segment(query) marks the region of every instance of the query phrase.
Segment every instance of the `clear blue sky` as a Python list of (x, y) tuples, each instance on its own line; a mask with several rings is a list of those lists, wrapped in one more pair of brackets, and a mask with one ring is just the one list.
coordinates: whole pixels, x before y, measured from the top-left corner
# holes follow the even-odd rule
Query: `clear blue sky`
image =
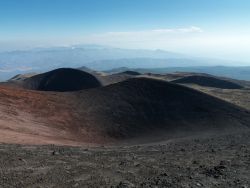
[[(250, 42), (250, 0), (0, 0), (0, 43), (5, 44), (10, 43), (15, 44), (33, 41), (34, 44), (45, 43), (52, 40), (56, 43), (60, 44), (92, 42), (113, 45), (117, 44), (123, 47), (128, 47), (132, 43), (137, 49), (146, 45), (150, 48), (161, 48), (171, 50), (171, 46), (149, 42), (147, 39), (154, 40), (156, 36), (152, 31), (162, 29), (169, 29), (164, 33), (169, 35), (169, 31), (177, 32), (193, 27), (201, 28), (202, 32), (196, 34), (192, 33), (188, 34), (185, 32), (184, 36), (171, 36), (163, 38), (168, 44), (169, 38), (183, 38), (183, 40), (170, 40), (169, 43), (173, 44), (173, 50), (194, 53), (195, 49), (200, 49), (200, 44), (205, 43), (204, 48), (200, 53), (209, 55), (205, 48), (212, 48), (218, 44), (209, 44), (211, 40), (221, 39), (221, 36), (225, 38), (220, 42), (219, 46), (227, 40), (226, 36), (231, 39), (228, 45), (241, 45), (238, 49), (245, 47), (250, 47), (244, 41)], [(119, 41), (112, 41), (113, 36), (107, 32), (116, 33), (125, 40)], [(193, 39), (196, 46), (192, 51), (184, 50), (191, 47), (185, 43), (190, 43)], [(144, 32), (140, 41), (131, 38), (135, 31), (135, 36), (140, 34), (140, 32)], [(129, 32), (124, 36), (121, 32)], [(158, 32), (156, 40), (160, 40)], [(226, 55), (224, 51), (220, 56)], [(242, 57), (246, 55), (248, 53), (243, 53)]]

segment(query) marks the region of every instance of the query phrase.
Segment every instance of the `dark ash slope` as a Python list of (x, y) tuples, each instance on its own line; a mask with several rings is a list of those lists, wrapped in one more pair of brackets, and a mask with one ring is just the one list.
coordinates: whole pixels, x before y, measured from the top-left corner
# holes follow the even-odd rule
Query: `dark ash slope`
[(70, 91), (76, 91), (84, 89), (96, 88), (101, 86), (100, 82), (92, 75), (90, 73), (84, 72), (80, 70), (68, 68), (61, 68), (52, 71), (34, 76), (25, 80), (24, 83), (24, 87), (30, 89), (34, 90), (47, 91), (57, 91), (61, 92)]
[(125, 71), (117, 74), (125, 74), (135, 76), (141, 75), (141, 74), (135, 71), (131, 71), (127, 70), (129, 71)]
[(202, 86), (208, 87), (212, 87), (224, 89), (241, 89), (244, 87), (240, 85), (226, 80), (219, 79), (214, 77), (206, 76), (196, 75), (192, 75), (194, 76), (190, 76), (182, 78), (172, 81), (173, 83), (188, 84), (196, 84)]
[(97, 144), (117, 143), (121, 142), (138, 144), (139, 143), (147, 143), (158, 140), (162, 141), (171, 138), (176, 138), (182, 136), (190, 136), (197, 133), (201, 135), (210, 133), (215, 134), (231, 131), (249, 130), (250, 122), (250, 114), (248, 111), (229, 103), (187, 87), (160, 80), (145, 78), (134, 78), (107, 86), (67, 93), (59, 92), (48, 92), (34, 91), (4, 86), (0, 86), (0, 107), (1, 111), (0, 124), (0, 142), (26, 144), (64, 144), (68, 145)]
[(154, 131), (165, 130), (166, 134), (174, 135), (176, 131), (185, 132), (193, 132), (199, 131), (206, 132), (206, 130), (235, 129), (240, 129), (249, 127), (250, 123), (250, 114), (245, 110), (216, 98), (186, 87), (163, 81), (145, 78), (135, 78), (101, 88), (87, 91), (81, 91), (76, 95), (79, 106), (81, 117), (85, 117), (84, 122), (91, 125), (89, 131), (95, 126), (95, 132), (101, 133), (104, 137), (119, 138), (128, 138), (133, 137)]

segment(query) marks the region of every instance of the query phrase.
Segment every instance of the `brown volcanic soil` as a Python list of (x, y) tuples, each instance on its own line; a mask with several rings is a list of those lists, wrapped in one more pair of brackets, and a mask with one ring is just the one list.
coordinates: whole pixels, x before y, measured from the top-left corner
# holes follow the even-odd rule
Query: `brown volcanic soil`
[[(42, 187), (114, 187), (118, 188), (133, 187), (165, 187), (182, 188), (193, 187), (248, 188), (250, 184), (250, 132), (249, 128), (250, 116), (248, 111), (218, 99), (186, 87), (161, 81), (144, 78), (136, 78), (104, 87), (74, 92), (48, 92), (19, 89), (7, 84), (0, 86), (0, 142), (23, 144), (29, 145), (0, 144), (0, 187), (8, 188), (17, 187), (23, 188)], [(236, 98), (243, 103), (249, 103), (247, 95), (248, 90), (227, 90), (215, 89), (220, 92), (217, 96), (236, 103)], [(117, 145), (96, 147), (93, 145), (112, 144)], [(208, 93), (215, 93), (209, 87)], [(65, 145), (69, 146), (57, 146), (48, 144)], [(206, 87), (200, 87), (203, 92)], [(37, 144), (47, 146), (33, 146)], [(238, 92), (242, 92), (239, 98)]]
[(193, 75), (191, 76), (189, 76), (172, 81), (173, 83), (188, 84), (196, 84), (202, 86), (208, 87), (212, 87), (224, 89), (241, 89), (244, 87), (236, 83), (231, 82), (227, 80), (219, 79), (211, 76)]
[(218, 99), (186, 87), (157, 80), (142, 78), (135, 78), (105, 87), (68, 93), (34, 91), (12, 88), (4, 86), (0, 86), (0, 106), (1, 110), (0, 125), (0, 142), (11, 143), (34, 144), (48, 144), (71, 145), (94, 144), (116, 143), (120, 141), (148, 142), (159, 139), (159, 135), (165, 139), (177, 137), (181, 135), (190, 135), (200, 132), (228, 130), (232, 129), (240, 130), (249, 128), (250, 120), (249, 112), (238, 107)]
[(0, 107), (1, 111), (0, 124), (0, 142), (26, 144), (48, 144), (52, 143), (57, 144), (64, 144), (73, 145), (77, 144), (73, 138), (76, 136), (71, 132), (74, 130), (74, 126), (70, 127), (69, 124), (72, 123), (72, 115), (73, 111), (70, 105), (70, 97), (64, 94), (32, 91), (1, 86), (0, 89)]
[(36, 146), (4, 145), (0, 145), (0, 187), (8, 188), (17, 187), (22, 188), (45, 187), (65, 188), (72, 187), (86, 188), (91, 187), (95, 188), (102, 187), (130, 188), (134, 187), (147, 188), (153, 187), (166, 188), (197, 188), (202, 187), (217, 188), (248, 188), (250, 184), (250, 131), (242, 133), (237, 133), (226, 135), (188, 138), (146, 145), (89, 148), (85, 147), (80, 148), (76, 147)]

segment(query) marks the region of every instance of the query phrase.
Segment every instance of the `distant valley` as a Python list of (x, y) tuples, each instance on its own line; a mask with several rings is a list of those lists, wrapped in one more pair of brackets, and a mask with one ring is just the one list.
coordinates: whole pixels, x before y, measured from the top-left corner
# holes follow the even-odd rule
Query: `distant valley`
[(38, 48), (29, 50), (2, 52), (0, 54), (0, 80), (3, 81), (9, 79), (17, 74), (32, 73), (39, 73), (62, 67), (77, 68), (84, 66), (97, 71), (106, 71), (123, 67), (141, 72), (163, 73), (176, 72), (199, 72), (213, 74), (219, 76), (224, 76), (239, 79), (250, 80), (250, 67), (230, 67), (219, 66), (227, 63), (232, 64), (232, 62), (222, 60), (203, 58), (198, 58), (177, 53), (160, 50), (139, 50), (115, 48), (95, 45), (79, 45), (77, 46), (46, 48)]

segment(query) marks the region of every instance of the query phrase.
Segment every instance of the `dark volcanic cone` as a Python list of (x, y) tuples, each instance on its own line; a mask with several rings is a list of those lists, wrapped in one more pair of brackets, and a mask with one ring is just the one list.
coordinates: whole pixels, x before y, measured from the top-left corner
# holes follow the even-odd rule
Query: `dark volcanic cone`
[(106, 136), (117, 138), (127, 138), (137, 136), (147, 132), (163, 130), (173, 135), (175, 131), (186, 132), (226, 129), (231, 128), (239, 129), (248, 127), (250, 124), (250, 113), (236, 106), (211, 96), (183, 86), (159, 80), (144, 78), (135, 78), (101, 88), (79, 92), (77, 101), (81, 101), (80, 109), (89, 109), (82, 112), (86, 122), (91, 122), (90, 124), (95, 125), (96, 129), (101, 131)]
[(92, 75), (88, 73), (84, 72), (80, 70), (68, 68), (61, 68), (52, 71), (34, 76), (25, 80), (24, 84), (25, 88), (36, 90), (47, 91), (58, 91), (62, 92), (69, 91), (76, 91), (84, 89), (88, 89), (97, 87), (101, 86), (100, 82)]
[(190, 76), (182, 78), (172, 81), (173, 83), (188, 84), (196, 84), (201, 86), (212, 87), (224, 89), (241, 89), (244, 87), (240, 85), (226, 80), (219, 79), (214, 77), (205, 76), (193, 75), (195, 76)]
[[(140, 142), (150, 142), (161, 139), (161, 141), (182, 136), (199, 135), (211, 133), (216, 134), (231, 131), (236, 131), (249, 130), (250, 124), (250, 113), (246, 110), (214, 97), (184, 86), (160, 80), (145, 78), (134, 78), (121, 82), (103, 87), (66, 93), (58, 92), (45, 92), (11, 88), (11, 87), (0, 86), (0, 106), (1, 110), (0, 125), (0, 142), (34, 144), (56, 144), (79, 145), (88, 143), (101, 144), (110, 143), (129, 142), (137, 144)], [(39, 82), (42, 86), (49, 86), (52, 83), (65, 83), (65, 80), (54, 79), (52, 75), (45, 74)], [(64, 91), (69, 89), (62, 86), (63, 90), (55, 84), (55, 87), (48, 87), (47, 90), (50, 89)], [(48, 85), (43, 79), (50, 81)]]

